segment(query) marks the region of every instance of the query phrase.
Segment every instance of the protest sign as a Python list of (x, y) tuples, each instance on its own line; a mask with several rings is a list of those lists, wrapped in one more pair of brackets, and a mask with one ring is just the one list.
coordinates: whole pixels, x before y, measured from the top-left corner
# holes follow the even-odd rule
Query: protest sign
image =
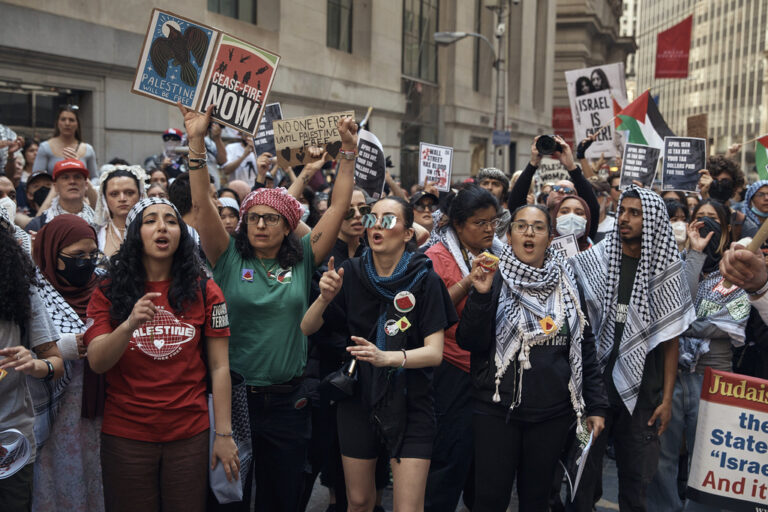
[(256, 132), (280, 57), (275, 54), (207, 26), (165, 11), (153, 9), (132, 88), (132, 92), (172, 104), (180, 103), (201, 113), (211, 104), (217, 105), (211, 119), (253, 136)]
[(619, 107), (624, 107), (627, 103), (627, 95), (623, 63), (614, 63), (595, 67), (565, 71), (566, 85), (569, 97), (574, 130), (573, 136), (575, 144), (598, 131), (602, 126), (606, 127), (598, 133), (597, 139), (586, 152), (587, 158), (599, 158), (603, 152), (608, 157), (616, 156), (617, 152), (614, 142), (615, 134), (615, 127), (611, 121), (615, 115), (614, 108), (614, 100)]
[(686, 119), (687, 130), (686, 134), (688, 137), (707, 138), (708, 136), (708, 113), (698, 114), (699, 115), (688, 116)]
[[(719, 508), (735, 511), (751, 511), (768, 510), (768, 416), (768, 381), (761, 379), (715, 370), (707, 367), (703, 380), (693, 452), (688, 480), (687, 496), (693, 500)], [(749, 315), (749, 301), (744, 297), (744, 312)]]
[(439, 191), (446, 192), (450, 191), (453, 148), (435, 145), (422, 142), (420, 144), (419, 175), (419, 183), (424, 183), (425, 179), (428, 179), (430, 183), (434, 184)]
[(259, 155), (266, 152), (274, 156), (276, 155), (274, 139), (274, 134), (273, 121), (282, 119), (282, 112), (280, 103), (274, 103), (265, 106), (263, 115), (256, 135), (253, 140), (254, 144), (254, 155)]
[(662, 171), (662, 190), (696, 191), (699, 178), (698, 171), (706, 167), (706, 140), (701, 138), (679, 137), (665, 137)]
[(652, 184), (656, 174), (659, 156), (660, 156), (660, 149), (649, 146), (637, 144), (627, 143), (625, 146), (622, 161), (620, 185), (620, 189), (624, 190), (630, 186), (635, 181), (641, 182), (643, 186), (649, 188)]
[(542, 185), (548, 183), (553, 184), (559, 180), (569, 180), (570, 176), (565, 168), (559, 160), (554, 159), (547, 157), (542, 157), (540, 164), (536, 172), (536, 175), (539, 179)]
[(564, 257), (569, 258), (575, 256), (579, 253), (579, 249), (576, 235), (570, 234), (552, 238), (551, 247), (561, 252)]
[(276, 153), (279, 167), (295, 166), (309, 163), (307, 156), (307, 146), (324, 147), (332, 158), (336, 159), (341, 148), (341, 139), (338, 129), (338, 122), (343, 117), (354, 117), (354, 111), (341, 112), (273, 121), (274, 139)]
[(380, 199), (383, 195), (384, 186), (386, 174), (385, 157), (383, 147), (377, 137), (372, 133), (366, 130), (359, 130), (358, 135), (358, 155), (355, 162), (355, 169), (354, 174), (355, 184), (367, 192), (366, 193), (374, 199)]

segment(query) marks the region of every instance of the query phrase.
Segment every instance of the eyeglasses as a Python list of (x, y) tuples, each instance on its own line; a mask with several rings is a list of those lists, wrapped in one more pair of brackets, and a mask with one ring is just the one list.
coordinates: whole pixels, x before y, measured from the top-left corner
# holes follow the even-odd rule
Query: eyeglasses
[(497, 218), (490, 220), (484, 220), (474, 221), (471, 223), (479, 229), (484, 230), (489, 226), (495, 230), (501, 224), (501, 219)]
[(552, 190), (556, 192), (561, 192), (565, 194), (574, 194), (575, 190), (572, 188), (558, 185), (553, 185)]
[(85, 268), (89, 262), (97, 266), (101, 262), (105, 255), (100, 251), (97, 250), (87, 255), (81, 252), (76, 254), (68, 254), (61, 252), (60, 256), (73, 259), (74, 265), (78, 268)]
[(519, 234), (523, 234), (527, 232), (529, 227), (530, 227), (535, 235), (543, 235), (548, 233), (548, 229), (546, 224), (542, 223), (538, 223), (530, 224), (521, 220), (511, 222), (511, 228), (515, 233)]
[(283, 217), (279, 214), (274, 214), (270, 213), (266, 214), (248, 213), (245, 217), (246, 224), (258, 225), (260, 220), (263, 220), (265, 225), (272, 227), (277, 226), (280, 222)]
[[(380, 226), (384, 229), (390, 230), (394, 228), (397, 222), (397, 216), (390, 214), (385, 214), (381, 218)], [(363, 216), (362, 223), (365, 228), (371, 228), (375, 226), (379, 220), (378, 215), (373, 213), (369, 213)]]
[(418, 203), (413, 207), (415, 211), (419, 212), (423, 212), (427, 211), (431, 213), (435, 212), (437, 210), (438, 206), (437, 204), (431, 204), (433, 203), (427, 204)]
[(760, 200), (768, 198), (768, 192), (756, 192), (753, 197), (755, 198), (762, 199)]
[(345, 216), (344, 215), (344, 220), (349, 220), (354, 217), (356, 212), (359, 212), (362, 217), (369, 215), (372, 209), (371, 206), (365, 205), (356, 206), (352, 205), (349, 209)]

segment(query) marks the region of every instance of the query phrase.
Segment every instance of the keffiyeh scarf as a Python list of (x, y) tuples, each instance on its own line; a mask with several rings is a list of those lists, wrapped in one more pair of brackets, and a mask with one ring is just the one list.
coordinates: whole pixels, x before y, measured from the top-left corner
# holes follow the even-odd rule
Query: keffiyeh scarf
[[(455, 231), (452, 227), (448, 226), (438, 232), (438, 239), (451, 254), (460, 270), (462, 277), (466, 277), (469, 273), (475, 257), (470, 252), (466, 252), (467, 259), (465, 259), (459, 239)], [(504, 251), (505, 245), (499, 238), (494, 237), (492, 244), (491, 251), (494, 254), (500, 254)]]
[[(714, 325), (729, 337), (733, 346), (742, 346), (745, 341), (745, 329), (750, 312), (751, 305), (745, 291), (739, 287), (730, 292), (722, 289), (723, 276), (717, 270), (701, 280), (699, 284), (695, 301), (696, 315), (698, 319), (706, 318), (708, 322)], [(679, 340), (680, 349), (679, 366), (688, 371), (693, 372), (701, 355), (709, 351), (709, 339), (681, 336)]]
[[(71, 213), (62, 209), (59, 203), (59, 198), (55, 197), (52, 201), (50, 207), (44, 212), (45, 218), (45, 223), (49, 222), (59, 215)], [(74, 215), (78, 216), (84, 220), (90, 225), (94, 226), (95, 218), (95, 211), (88, 205), (84, 203), (83, 204), (82, 210)]]
[[(642, 205), (643, 225), (640, 260), (637, 269), (618, 355), (612, 376), (617, 391), (630, 412), (634, 411), (638, 396), (647, 354), (661, 343), (682, 334), (696, 317), (682, 269), (682, 263), (663, 200), (652, 191), (631, 185), (620, 199), (619, 205), (629, 190), (638, 191)], [(613, 345), (622, 252), (618, 221), (613, 228), (600, 243), (574, 257), (571, 262), (582, 286), (587, 304), (589, 319), (596, 332), (598, 360), (603, 371), (608, 363)]]
[[(580, 419), (584, 409), (582, 394), (582, 355), (581, 346), (584, 328), (587, 322), (581, 310), (575, 277), (571, 268), (559, 252), (551, 248), (547, 250), (543, 267), (537, 268), (525, 264), (516, 258), (510, 245), (506, 245), (500, 255), (499, 268), (503, 282), (496, 313), (496, 327), (495, 380), (496, 390), (492, 401), (500, 402), (499, 387), (508, 367), (515, 357), (521, 362), (517, 395), (509, 409), (513, 409), (520, 404), (524, 372), (531, 368), (530, 357), (531, 347), (541, 344), (557, 336), (563, 326), (567, 323), (571, 339), (569, 353), (571, 372), (568, 386), (574, 410)], [(542, 322), (549, 317), (554, 321), (554, 327), (545, 332)], [(582, 424), (578, 421), (577, 428)]]
[(768, 186), (768, 180), (760, 180), (750, 185), (745, 192), (745, 207), (744, 212), (747, 218), (751, 220), (756, 226), (760, 226), (763, 220), (760, 216), (753, 211), (751, 202), (757, 190), (765, 186)]

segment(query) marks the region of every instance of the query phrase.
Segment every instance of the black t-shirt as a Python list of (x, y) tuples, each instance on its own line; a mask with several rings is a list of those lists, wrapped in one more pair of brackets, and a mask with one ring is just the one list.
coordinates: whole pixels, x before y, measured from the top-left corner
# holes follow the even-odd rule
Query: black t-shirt
[[(619, 349), (626, 321), (628, 306), (631, 299), (639, 258), (635, 258), (622, 254), (617, 307), (614, 335), (614, 343), (609, 361), (604, 373), (604, 379), (609, 400), (612, 405), (621, 405), (623, 402), (615, 386), (612, 375), (614, 366), (619, 353)], [(663, 345), (659, 345), (647, 354), (637, 402), (635, 408), (654, 408), (660, 403), (663, 390), (663, 374), (664, 362)]]

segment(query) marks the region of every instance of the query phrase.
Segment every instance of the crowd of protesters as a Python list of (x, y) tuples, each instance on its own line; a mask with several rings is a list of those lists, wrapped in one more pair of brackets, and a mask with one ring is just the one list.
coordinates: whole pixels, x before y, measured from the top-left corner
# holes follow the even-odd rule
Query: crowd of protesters
[[(699, 397), (706, 367), (768, 379), (768, 245), (752, 253), (745, 247), (768, 217), (768, 180), (749, 184), (734, 157), (740, 146), (708, 159), (695, 194), (621, 185), (618, 169), (584, 158), (589, 139), (572, 148), (557, 136), (564, 179), (544, 184), (536, 176), (542, 161), (534, 139), (528, 166), (514, 174), (488, 167), (444, 193), (428, 182), (405, 191), (387, 170), (385, 194), (376, 200), (353, 182), (358, 126), (352, 118), (339, 120), (341, 148), (335, 161), (319, 147), (307, 149), (312, 161), (299, 168), (279, 169), (271, 153), (256, 155), (250, 138), (225, 143), (221, 127), (204, 114), (180, 107), (184, 127), (163, 132), (163, 151), (137, 166), (118, 159), (98, 168), (93, 147), (83, 140), (78, 108), (69, 104), (59, 110), (50, 140), (24, 140), (0, 124), (0, 403), (0, 511), (245, 510), (299, 512), (306, 509), (316, 478), (328, 489), (328, 511), (382, 511), (382, 490), (392, 483), (395, 511), (506, 511), (514, 491), (521, 511), (591, 511), (601, 497), (604, 454), (616, 459), (621, 511), (715, 510), (685, 498), (685, 482), (695, 439)], [(577, 492), (561, 497), (561, 464), (585, 433), (594, 439)], [(241, 489), (241, 500), (220, 505), (209, 487), (209, 472), (218, 468)], [(570, 257), (551, 245), (553, 238), (573, 234), (579, 251)], [(237, 414), (235, 387), (245, 391)]]

